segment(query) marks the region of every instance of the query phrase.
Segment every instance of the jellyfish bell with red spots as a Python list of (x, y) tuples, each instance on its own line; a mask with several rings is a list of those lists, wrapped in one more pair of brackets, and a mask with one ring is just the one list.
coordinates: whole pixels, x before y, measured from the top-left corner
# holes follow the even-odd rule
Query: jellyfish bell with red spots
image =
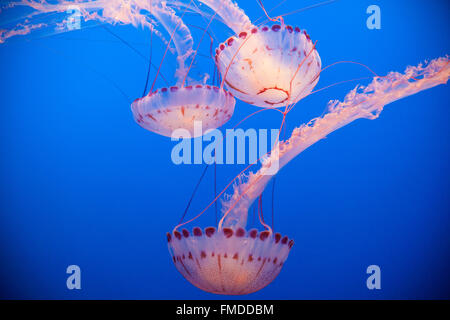
[[(183, 217), (172, 233), (167, 233), (168, 248), (174, 264), (178, 271), (191, 283), (202, 290), (216, 294), (231, 295), (240, 295), (253, 293), (269, 285), (278, 275), (283, 267), (294, 244), (293, 240), (272, 231), (274, 229), (263, 222), (262, 205), (260, 201), (260, 221), (266, 230), (247, 229), (248, 211), (253, 202), (262, 192), (265, 186), (265, 179), (260, 179), (262, 183), (258, 182), (246, 191), (240, 188), (239, 184), (235, 184), (234, 189), (235, 193), (230, 197), (226, 197), (222, 204), (222, 217), (218, 223), (217, 227), (208, 227), (203, 230), (198, 227), (194, 227), (191, 232), (186, 229), (178, 230), (184, 225), (193, 221), (202, 215), (209, 206), (195, 217), (186, 222), (182, 223)], [(217, 197), (210, 205), (216, 201)]]
[(321, 59), (312, 41), (306, 31), (285, 24), (282, 18), (268, 20), (280, 20), (282, 24), (264, 25), (258, 26), (254, 25), (246, 14), (232, 0), (198, 0), (217, 13), (221, 20), (236, 34), (220, 44), (216, 51), (215, 60), (226, 87), (236, 98), (253, 105), (266, 108), (274, 108), (292, 105), (309, 94), (318, 82), (321, 69)]
[[(234, 112), (235, 100), (232, 94), (216, 86), (204, 85), (193, 86), (162, 88), (155, 91), (142, 98), (137, 99), (133, 102), (131, 107), (134, 118), (141, 127), (161, 135), (170, 137), (175, 130), (180, 128), (189, 131), (190, 137), (196, 137), (203, 134), (208, 130), (217, 128), (221, 126), (229, 120)], [(195, 122), (201, 122), (201, 130), (195, 130)]]
[(268, 108), (281, 107), (294, 104), (309, 94), (317, 84), (321, 69), (321, 59), (308, 33), (300, 28), (283, 25), (275, 24), (271, 26), (254, 27), (248, 31), (242, 31), (236, 36), (231, 37), (220, 45), (216, 51), (215, 60), (227, 88), (236, 98), (256, 106)]
[(274, 234), (268, 231), (259, 232), (255, 229), (248, 231), (242, 228), (233, 229), (229, 228), (217, 229), (213, 227), (209, 227), (203, 230), (196, 226), (191, 232), (185, 229), (167, 234), (168, 246), (174, 264), (178, 271), (193, 285), (205, 291), (217, 294), (230, 295), (241, 295), (255, 292), (265, 287), (273, 281), (280, 272), (294, 243), (292, 239), (278, 233)]

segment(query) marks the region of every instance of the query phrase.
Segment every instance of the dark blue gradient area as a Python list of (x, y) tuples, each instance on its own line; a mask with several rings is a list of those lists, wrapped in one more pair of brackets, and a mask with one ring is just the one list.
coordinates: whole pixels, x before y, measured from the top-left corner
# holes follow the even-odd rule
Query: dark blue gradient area
[[(142, 94), (147, 72), (147, 62), (101, 26), (60, 34), (17, 36), (0, 45), (0, 299), (222, 299), (226, 297), (206, 293), (189, 284), (174, 267), (167, 249), (165, 234), (178, 223), (204, 165), (174, 165), (170, 157), (175, 142), (142, 129), (132, 119), (129, 103)], [(303, 153), (278, 174), (275, 192), (275, 230), (295, 239), (295, 244), (281, 273), (273, 283), (259, 292), (236, 299), (450, 299), (450, 227), (449, 172), (450, 131), (449, 86), (442, 85), (388, 105), (377, 121), (359, 120), (332, 134)], [(448, 1), (351, 1), (341, 0), (286, 17), (286, 22), (308, 30), (317, 47), (324, 66), (337, 61), (348, 60), (364, 63), (381, 75), (450, 53), (448, 14), (450, 10)], [(287, 119), (287, 133), (300, 124), (322, 114), (329, 100), (343, 98), (361, 80), (332, 87), (301, 100)], [(372, 77), (367, 70), (355, 64), (340, 64), (325, 70), (317, 88), (353, 78)], [(108, 26), (110, 30), (127, 41), (147, 58), (150, 51), (150, 32), (128, 26)], [(188, 214), (189, 218), (201, 211), (213, 198), (213, 171), (209, 169)], [(279, 113), (269, 111), (259, 114), (243, 124), (242, 128), (278, 128), (281, 119)], [(217, 183), (220, 191), (244, 166), (221, 165), (217, 169)], [(67, 290), (66, 285), (66, 267), (73, 264), (81, 267), (81, 290)], [(207, 57), (209, 45), (206, 40), (191, 76), (212, 72), (213, 64)], [(381, 7), (382, 30), (368, 30), (366, 9), (371, 3)], [(373, 264), (381, 267), (381, 290), (368, 290), (366, 268)], [(224, 128), (230, 128), (256, 109), (238, 100), (234, 116)], [(277, 15), (319, 2), (288, 0), (275, 10)], [(253, 20), (263, 14), (256, 1), (237, 1)], [(189, 227), (214, 225), (215, 213), (213, 208)], [(165, 49), (161, 40), (154, 38), (152, 59), (158, 64)], [(161, 70), (170, 79), (176, 65), (174, 56), (168, 55)], [(217, 22), (211, 27), (222, 42), (232, 33)], [(271, 186), (263, 195), (265, 214), (270, 223)], [(204, 28), (206, 21), (192, 15), (191, 22)], [(265, 0), (268, 9), (279, 2)], [(198, 38), (202, 31), (192, 28)], [(164, 86), (159, 78), (156, 86)]]

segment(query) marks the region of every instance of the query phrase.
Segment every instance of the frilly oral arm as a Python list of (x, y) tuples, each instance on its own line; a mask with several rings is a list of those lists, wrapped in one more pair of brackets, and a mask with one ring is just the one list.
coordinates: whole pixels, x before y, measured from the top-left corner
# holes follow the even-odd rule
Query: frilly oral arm
[(400, 99), (447, 82), (450, 75), (449, 58), (445, 56), (431, 61), (424, 66), (420, 64), (415, 67), (408, 67), (404, 74), (393, 72), (384, 77), (375, 77), (367, 87), (357, 87), (346, 95), (343, 102), (337, 101), (330, 101), (328, 105), (328, 113), (294, 129), (291, 136), (288, 140), (279, 143), (268, 158), (257, 172), (246, 175), (241, 175), (234, 187), (233, 194), (228, 196), (223, 203), (222, 211), (224, 215), (222, 227), (245, 227), (247, 222), (248, 209), (259, 196), (273, 176), (266, 174), (268, 169), (274, 161), (278, 161), (280, 169), (296, 156), (315, 143), (334, 131), (360, 118), (376, 119), (386, 105)]

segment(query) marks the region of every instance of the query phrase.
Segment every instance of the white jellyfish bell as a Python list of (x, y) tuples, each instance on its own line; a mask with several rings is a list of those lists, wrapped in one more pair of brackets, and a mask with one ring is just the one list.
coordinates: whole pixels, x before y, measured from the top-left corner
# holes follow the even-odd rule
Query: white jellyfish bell
[(318, 82), (321, 69), (321, 61), (318, 53), (308, 34), (296, 27), (275, 24), (270, 26), (255, 27), (248, 32), (242, 32), (219, 45), (215, 57), (218, 68), (223, 77), (227, 88), (237, 98), (253, 105), (266, 108), (281, 107), (294, 104), (306, 96), (309, 95)]
[(141, 98), (136, 99), (131, 106), (135, 120), (141, 127), (164, 136), (171, 137), (174, 130), (182, 128), (189, 132), (189, 137), (197, 138), (197, 132), (194, 128), (195, 121), (201, 122), (202, 128), (202, 134), (208, 130), (220, 127), (230, 119), (234, 111), (235, 101), (232, 94), (216, 86), (204, 85), (196, 85), (192, 86), (163, 88), (156, 90)]
[(167, 234), (168, 245), (175, 267), (190, 283), (205, 291), (218, 294), (231, 295), (240, 295), (255, 292), (270, 284), (277, 276), (281, 270), (295, 241), (277, 233), (273, 234), (268, 231), (259, 232), (255, 229), (248, 231), (242, 228), (233, 229), (229, 228), (217, 229), (213, 227), (209, 227), (203, 230), (195, 226), (191, 233), (185, 229)]
[(255, 26), (240, 8), (232, 0), (199, 0), (215, 11), (221, 17), (225, 24), (234, 31), (235, 35), (220, 44), (216, 51), (215, 60), (226, 87), (236, 98), (253, 105), (266, 108), (282, 107), (294, 104), (306, 96), (309, 95), (318, 82), (321, 69), (321, 60), (313, 42), (305, 30), (284, 24), (284, 20), (280, 18), (281, 24)]

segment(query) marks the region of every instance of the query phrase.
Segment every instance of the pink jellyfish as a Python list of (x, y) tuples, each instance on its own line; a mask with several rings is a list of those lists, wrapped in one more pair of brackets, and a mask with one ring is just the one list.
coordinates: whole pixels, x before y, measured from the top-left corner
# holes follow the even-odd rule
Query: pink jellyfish
[[(187, 130), (192, 138), (196, 135), (193, 129), (194, 121), (202, 122), (202, 132), (220, 127), (230, 119), (234, 111), (235, 100), (232, 94), (219, 87), (210, 86), (188, 78), (188, 73), (193, 63), (196, 53), (193, 49), (193, 40), (190, 30), (182, 20), (186, 11), (197, 11), (196, 6), (191, 6), (192, 0), (186, 5), (181, 17), (177, 16), (175, 8), (179, 8), (179, 3), (175, 1), (158, 1), (89, 0), (77, 2), (62, 0), (52, 2), (33, 0), (23, 0), (8, 4), (7, 8), (12, 10), (16, 7), (30, 7), (34, 11), (18, 19), (19, 23), (9, 30), (0, 30), (0, 43), (5, 42), (8, 38), (18, 35), (25, 35), (38, 30), (53, 28), (55, 32), (67, 32), (81, 27), (81, 22), (78, 27), (73, 25), (74, 18), (69, 12), (76, 11), (76, 15), (79, 19), (83, 18), (83, 24), (96, 21), (103, 23), (131, 25), (150, 29), (155, 34), (162, 39), (166, 46), (164, 57), (169, 50), (177, 55), (178, 68), (175, 73), (178, 82), (174, 86), (153, 91), (161, 66), (159, 68), (150, 91), (147, 95), (134, 101), (131, 106), (133, 115), (138, 124), (148, 130), (169, 137), (173, 131), (181, 128)], [(154, 27), (160, 24), (170, 35), (170, 39), (166, 40), (162, 33)], [(63, 21), (52, 21), (54, 16), (58, 17), (65, 16)], [(173, 42), (175, 50), (170, 46)], [(190, 61), (189, 67), (185, 64)], [(47, 17), (47, 20), (41, 19)]]
[(196, 137), (197, 133), (194, 129), (194, 125), (195, 121), (200, 121), (202, 126), (203, 132), (220, 127), (230, 119), (234, 110), (235, 101), (232, 94), (215, 86), (197, 84), (193, 86), (163, 88), (150, 93), (145, 97), (137, 99), (133, 102), (131, 107), (135, 120), (141, 127), (164, 136), (170, 137), (173, 131), (181, 128), (188, 131), (190, 137)]
[(189, 30), (182, 20), (175, 13), (172, 9), (165, 7), (163, 11), (158, 7), (154, 7), (152, 13), (171, 35), (168, 46), (172, 40), (177, 50), (179, 67), (176, 72), (178, 86), (151, 91), (156, 81), (157, 74), (150, 91), (147, 96), (135, 100), (131, 107), (135, 120), (139, 125), (148, 130), (164, 136), (171, 136), (174, 130), (182, 128), (188, 131), (190, 137), (196, 137), (198, 133), (194, 128), (194, 122), (201, 122), (203, 132), (220, 127), (230, 119), (234, 111), (235, 100), (232, 94), (219, 87), (199, 84), (184, 86), (189, 70), (185, 65), (186, 59), (191, 59), (191, 67), (195, 56), (192, 46), (193, 41)]
[(209, 227), (203, 230), (196, 226), (191, 232), (185, 229), (167, 234), (169, 250), (177, 270), (192, 284), (205, 291), (218, 294), (231, 295), (240, 295), (255, 292), (265, 287), (275, 279), (281, 270), (294, 243), (291, 239), (278, 233), (274, 234), (268, 231), (258, 232), (255, 228), (247, 232), (242, 228), (233, 229), (229, 228), (217, 229), (213, 227)]
[(305, 30), (301, 31), (299, 27), (294, 27), (284, 24), (283, 19), (279, 17), (281, 24), (254, 26), (245, 14), (235, 3), (229, 0), (199, 0), (212, 8), (236, 34), (221, 44), (216, 51), (215, 60), (224, 82), (229, 91), (240, 100), (256, 106), (268, 108), (288, 106), (294, 104), (309, 94), (318, 82), (321, 69), (321, 60), (314, 44)]
[(173, 232), (167, 234), (169, 250), (176, 268), (190, 283), (203, 290), (212, 293), (234, 295), (252, 293), (266, 286), (276, 278), (286, 260), (294, 241), (277, 233), (273, 234), (271, 228), (263, 223), (267, 230), (260, 232), (256, 230), (245, 231), (249, 207), (260, 196), (273, 175), (268, 173), (275, 161), (280, 169), (310, 146), (324, 138), (334, 131), (360, 118), (376, 119), (386, 105), (397, 100), (447, 82), (450, 75), (449, 59), (445, 57), (430, 61), (426, 66), (408, 67), (403, 74), (393, 72), (384, 77), (377, 77), (366, 87), (357, 87), (347, 94), (343, 102), (329, 101), (328, 113), (294, 129), (290, 138), (277, 144), (258, 171), (247, 175), (243, 174), (233, 179), (239, 181), (234, 186), (233, 193), (223, 202), (222, 211), (223, 215), (217, 228), (211, 227), (202, 230), (196, 226), (191, 232), (183, 228), (182, 232), (177, 231), (178, 227), (192, 221), (202, 214), (225, 190), (220, 193), (212, 203), (196, 217), (176, 227)]

